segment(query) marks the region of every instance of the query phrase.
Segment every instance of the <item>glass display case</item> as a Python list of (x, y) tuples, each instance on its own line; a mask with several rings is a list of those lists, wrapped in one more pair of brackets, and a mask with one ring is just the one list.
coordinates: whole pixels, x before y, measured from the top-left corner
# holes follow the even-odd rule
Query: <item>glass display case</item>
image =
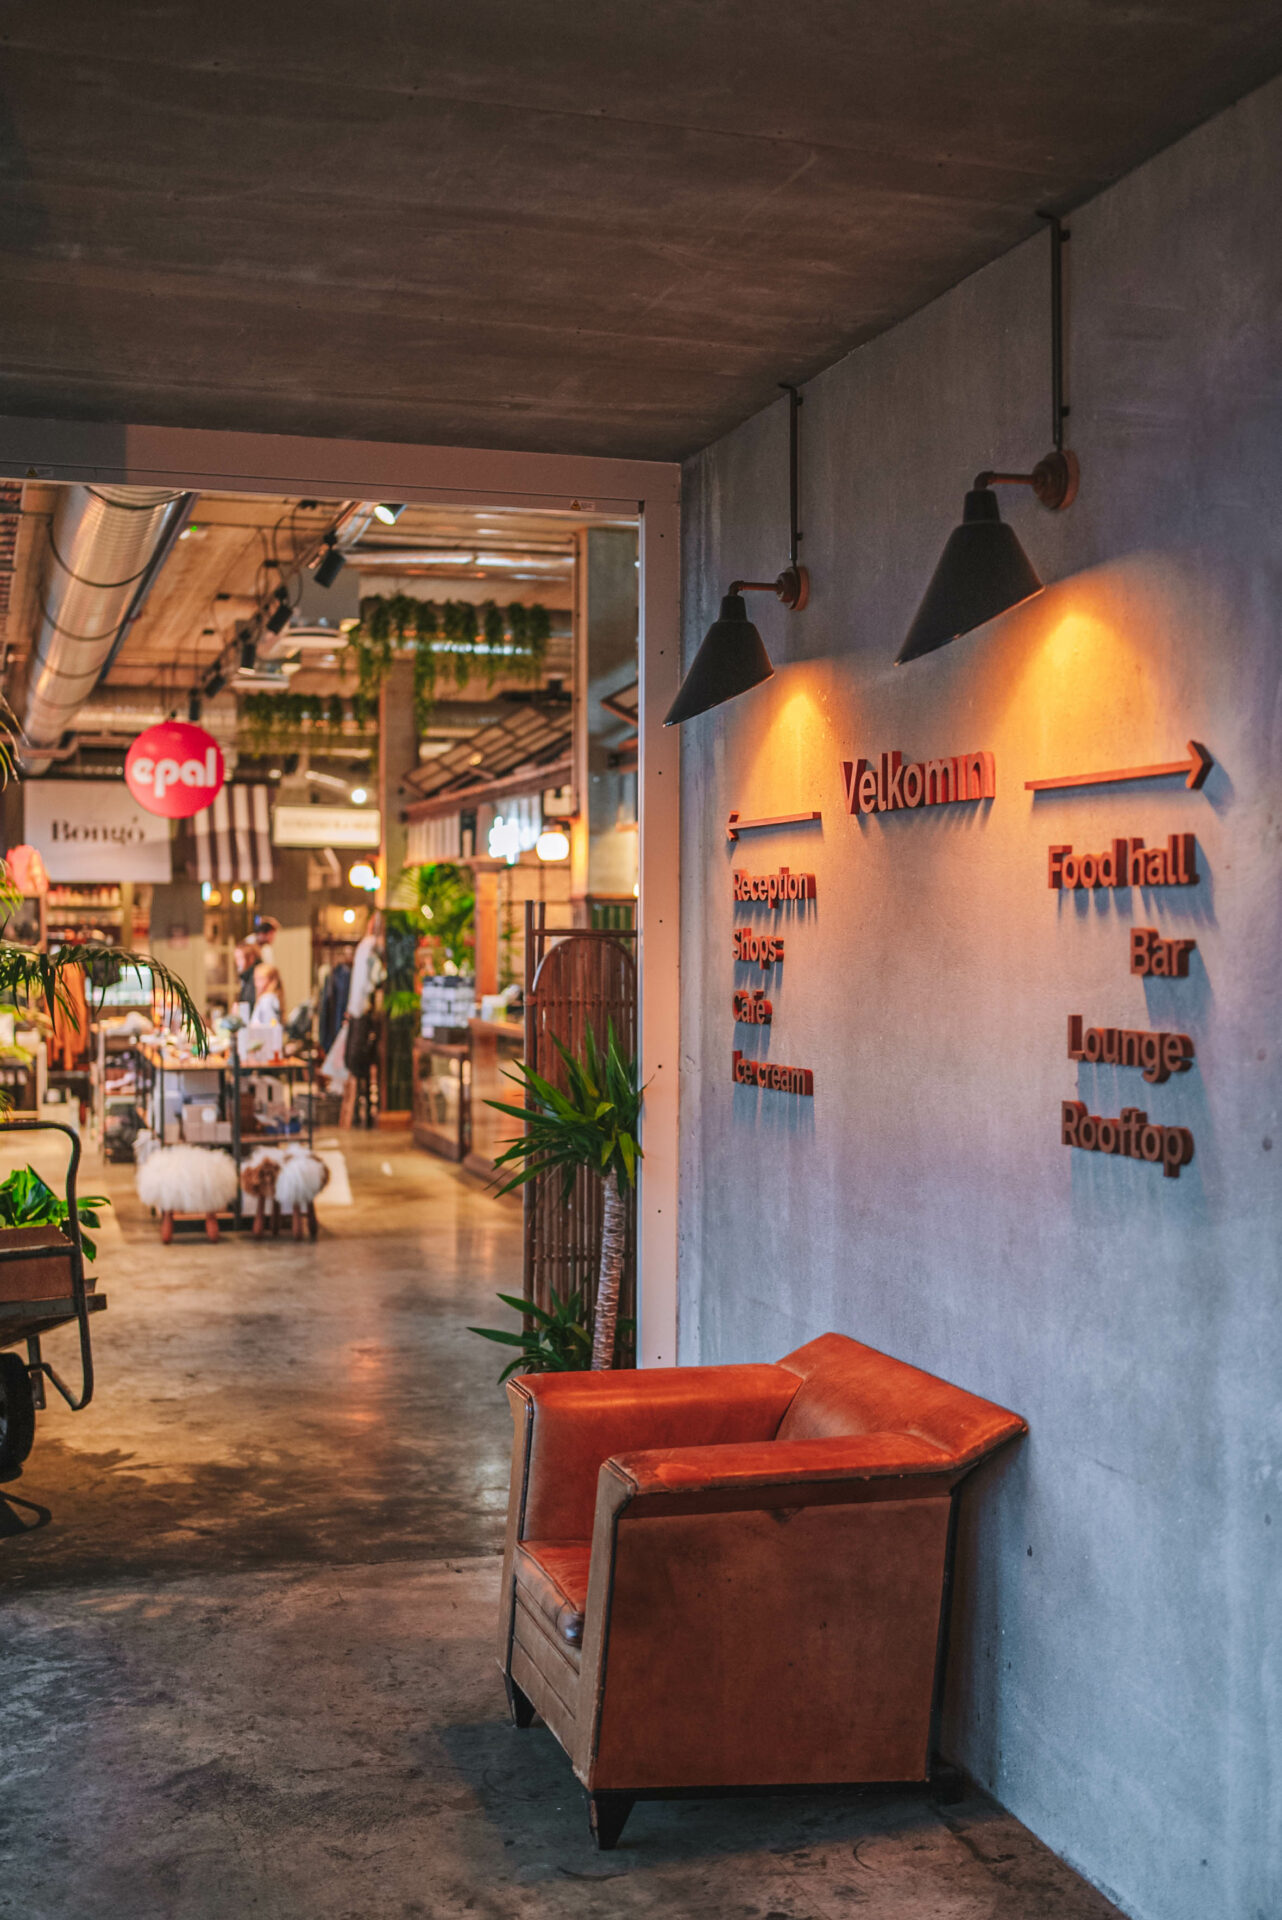
[(455, 1161), (462, 1161), (469, 1150), (471, 1065), (468, 1046), (419, 1037), (413, 1045), (413, 1136), (416, 1146)]

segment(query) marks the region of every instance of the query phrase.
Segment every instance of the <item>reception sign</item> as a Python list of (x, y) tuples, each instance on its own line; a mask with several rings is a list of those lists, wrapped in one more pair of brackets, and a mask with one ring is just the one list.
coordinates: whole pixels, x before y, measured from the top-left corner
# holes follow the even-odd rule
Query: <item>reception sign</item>
[(129, 882), (168, 883), (172, 877), (169, 820), (143, 808), (119, 780), (62, 781), (33, 779), (23, 784), (26, 841), (40, 852), (52, 883)]

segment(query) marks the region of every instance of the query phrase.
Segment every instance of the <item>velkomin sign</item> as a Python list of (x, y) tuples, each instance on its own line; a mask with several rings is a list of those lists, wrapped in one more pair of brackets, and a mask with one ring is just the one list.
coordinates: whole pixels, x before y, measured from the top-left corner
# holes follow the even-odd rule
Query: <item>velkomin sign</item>
[(170, 821), (142, 808), (121, 781), (64, 781), (35, 779), (22, 784), (26, 841), (40, 851), (52, 882), (83, 883), (146, 882), (163, 885), (172, 879)]

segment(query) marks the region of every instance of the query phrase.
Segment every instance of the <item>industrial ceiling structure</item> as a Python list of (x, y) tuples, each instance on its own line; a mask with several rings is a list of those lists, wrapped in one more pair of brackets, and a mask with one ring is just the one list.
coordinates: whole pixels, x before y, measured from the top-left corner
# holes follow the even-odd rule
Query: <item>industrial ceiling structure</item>
[(475, 0), (460, 8), (382, 0), (329, 9), (280, 0), (267, 17), (260, 5), (105, 7), (100, 0), (47, 0), (8, 19), (0, 81), (0, 305), (4, 342), (0, 411), (71, 418), (666, 458), (696, 451), (774, 398), (779, 379), (804, 380), (1035, 232), (1038, 209), (1068, 210), (1282, 69), (1282, 12), (1272, 0), (896, 0), (652, 0), (646, 5), (567, 6), (564, 0)]

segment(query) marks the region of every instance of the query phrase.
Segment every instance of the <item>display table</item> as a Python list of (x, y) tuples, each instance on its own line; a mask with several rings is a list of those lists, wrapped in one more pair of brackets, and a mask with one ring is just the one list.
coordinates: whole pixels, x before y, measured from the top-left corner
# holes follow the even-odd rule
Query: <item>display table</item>
[(476, 1018), (468, 1022), (470, 1067), (470, 1140), (464, 1163), (467, 1169), (487, 1179), (493, 1178), (495, 1161), (518, 1130), (518, 1124), (508, 1116), (495, 1111), (485, 1103), (493, 1098), (516, 1106), (523, 1103), (519, 1079), (508, 1078), (512, 1065), (524, 1052), (524, 1021), (495, 1021)]

